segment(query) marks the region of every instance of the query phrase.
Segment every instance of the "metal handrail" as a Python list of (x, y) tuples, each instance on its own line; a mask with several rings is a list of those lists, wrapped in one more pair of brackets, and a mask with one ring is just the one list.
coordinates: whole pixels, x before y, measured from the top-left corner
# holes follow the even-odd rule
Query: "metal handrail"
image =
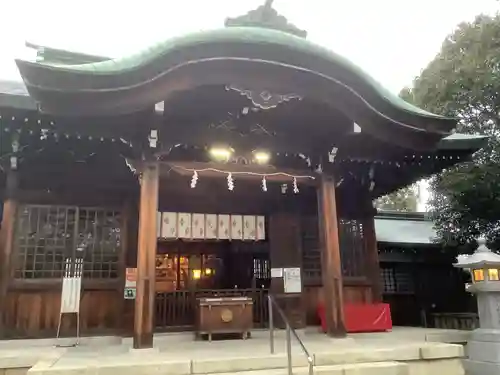
[(295, 330), (290, 324), (282, 309), (277, 303), (273, 296), (269, 293), (268, 298), (269, 324), (270, 340), (270, 348), (271, 354), (275, 354), (274, 345), (274, 331), (273, 306), (284, 321), (286, 328), (286, 338), (288, 371), (288, 375), (293, 375), (292, 368), (291, 340), (292, 333), (299, 344), (303, 352), (306, 356), (309, 366), (309, 375), (314, 375), (314, 358), (309, 352), (300, 338), (297, 334)]

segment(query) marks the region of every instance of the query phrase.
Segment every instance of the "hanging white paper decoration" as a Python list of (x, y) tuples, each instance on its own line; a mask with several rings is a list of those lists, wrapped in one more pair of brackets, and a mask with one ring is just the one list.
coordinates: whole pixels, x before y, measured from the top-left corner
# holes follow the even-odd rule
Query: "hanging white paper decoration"
[(295, 177), (293, 179), (293, 191), (295, 194), (299, 193), (299, 190), (297, 185), (297, 181)]
[(338, 148), (337, 147), (333, 147), (332, 151), (328, 153), (328, 159), (330, 163), (334, 163), (335, 162), (335, 158), (337, 154), (338, 150)]
[[(245, 171), (237, 171), (231, 172), (213, 168), (206, 168), (197, 170), (185, 168), (181, 166), (175, 165), (170, 165), (175, 169), (181, 169), (179, 170), (189, 171), (193, 173), (191, 181), (191, 188), (196, 187), (197, 181), (199, 177), (198, 172), (203, 172), (210, 171), (228, 175), (227, 176), (227, 182), (228, 190), (232, 191), (234, 187), (233, 173), (240, 175), (253, 176), (257, 176), (262, 177), (261, 183), (261, 187), (263, 191), (267, 192), (267, 182), (266, 177), (271, 176), (284, 176), (289, 178), (293, 178), (293, 189), (294, 193), (298, 193), (299, 191), (297, 184), (297, 178), (306, 179), (310, 179), (314, 181), (315, 177), (306, 175), (300, 176), (291, 175), (284, 172), (279, 172), (263, 174), (262, 173)], [(288, 188), (288, 184), (281, 184), (281, 190), (282, 194), (286, 194)]]
[(46, 140), (48, 136), (48, 129), (41, 129), (41, 133), (40, 140)]
[(374, 170), (374, 165), (372, 164), (369, 171), (369, 176), (370, 180), (373, 180), (375, 171)]
[(234, 182), (232, 176), (232, 175), (230, 172), (227, 177), (227, 180), (228, 190), (233, 191), (234, 187)]
[(197, 170), (193, 171), (193, 175), (191, 181), (191, 188), (195, 188), (197, 183), (198, 177), (197, 171), (195, 171)]

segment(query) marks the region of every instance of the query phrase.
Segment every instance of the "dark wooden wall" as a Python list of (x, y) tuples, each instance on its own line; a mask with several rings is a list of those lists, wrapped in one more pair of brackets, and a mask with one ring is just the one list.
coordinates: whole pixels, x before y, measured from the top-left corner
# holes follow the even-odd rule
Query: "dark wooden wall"
[(383, 301), (390, 304), (393, 321), (395, 325), (413, 326), (420, 326), (426, 323), (431, 324), (431, 314), (451, 314), (471, 312), (476, 312), (476, 304), (472, 295), (466, 292), (464, 287), (465, 283), (470, 282), (470, 277), (467, 273), (453, 267), (455, 256), (453, 249), (443, 249), (439, 244), (416, 245), (400, 244), (380, 244), (380, 263), (384, 276)]
[[(110, 333), (121, 333), (124, 325), (124, 301), (123, 297), (124, 277), (126, 261), (125, 257), (126, 253), (133, 253), (136, 247), (132, 244), (135, 241), (133, 227), (134, 210), (129, 208), (128, 201), (118, 200), (119, 194), (107, 198), (105, 194), (97, 195), (76, 195), (67, 194), (67, 198), (58, 195), (39, 192), (34, 194), (28, 191), (17, 191), (17, 198), (20, 202), (18, 207), (23, 207), (27, 203), (40, 202), (47, 205), (60, 205), (62, 201), (67, 204), (77, 205), (106, 207), (106, 204), (116, 203), (114, 209), (120, 205), (121, 219), (121, 247), (118, 268), (118, 277), (109, 279), (83, 279), (80, 314), (80, 326), (82, 335)], [(18, 248), (15, 239), (10, 260), (11, 267), (5, 302), (2, 307), (4, 329), (3, 338), (27, 338), (54, 337), (57, 331), (60, 310), (62, 282), (61, 278), (50, 278), (34, 279), (16, 278), (14, 272)], [(67, 316), (62, 320), (61, 331), (62, 336), (69, 335), (74, 336), (76, 328), (76, 320), (74, 316)], [(17, 224), (19, 211), (15, 218)], [(134, 197), (130, 197), (130, 201), (134, 202)]]
[[(381, 301), (380, 288), (380, 272), (376, 239), (374, 233), (373, 216), (365, 216), (358, 219), (339, 220), (339, 228), (343, 277), (343, 295), (344, 303), (375, 303)], [(324, 302), (323, 288), (321, 279), (320, 256), (321, 250), (316, 238), (317, 216), (303, 217), (302, 223), (306, 230), (302, 233), (303, 245), (302, 249), (304, 260), (304, 301), (308, 324), (319, 324), (316, 307)], [(353, 226), (359, 230), (352, 230)]]
[[(60, 306), (60, 287), (54, 290), (41, 289), (37, 290), (27, 290), (21, 286), (17, 289), (10, 288), (7, 296), (5, 320), (5, 337), (25, 338), (54, 337), (58, 326)], [(85, 335), (90, 334), (116, 333), (121, 331), (121, 309), (123, 298), (123, 292), (111, 289), (97, 290), (91, 290), (84, 288), (82, 294), (80, 313), (80, 320), (81, 334)], [(74, 316), (67, 316), (62, 320), (61, 336), (75, 336), (76, 321)]]

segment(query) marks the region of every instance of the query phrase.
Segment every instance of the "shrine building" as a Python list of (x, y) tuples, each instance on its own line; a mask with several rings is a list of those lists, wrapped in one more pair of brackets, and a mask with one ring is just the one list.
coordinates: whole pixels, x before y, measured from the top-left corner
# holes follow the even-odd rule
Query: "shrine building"
[[(4, 206), (0, 235), (0, 334), (3, 338), (55, 336), (60, 312), (62, 279), (67, 269), (82, 263), (80, 315), (81, 334), (111, 334), (133, 335), (135, 348), (152, 347), (153, 332), (194, 329), (197, 299), (211, 296), (252, 298), (253, 328), (265, 327), (268, 320), (267, 294), (273, 293), (294, 327), (303, 327), (315, 320), (318, 303), (324, 304), (328, 335), (340, 337), (346, 334), (344, 305), (351, 303), (375, 304), (381, 300), (382, 290), (372, 200), (466, 160), (484, 144), (486, 138), (453, 133), (458, 121), (427, 112), (392, 94), (348, 60), (306, 39), (307, 34), (277, 13), (269, 2), (241, 17), (226, 19), (225, 27), (166, 40), (130, 57), (114, 59), (31, 45), (39, 55), (36, 61), (16, 60), (24, 84), (0, 83), (0, 201)], [(61, 330), (73, 330), (74, 321), (66, 319)], [(136, 285), (126, 287), (127, 269)]]

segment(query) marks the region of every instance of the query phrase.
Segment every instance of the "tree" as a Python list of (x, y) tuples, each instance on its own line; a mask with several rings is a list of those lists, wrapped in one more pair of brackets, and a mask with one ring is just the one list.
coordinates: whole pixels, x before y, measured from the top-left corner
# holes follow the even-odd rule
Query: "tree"
[(412, 185), (401, 189), (388, 195), (379, 198), (375, 201), (375, 205), (378, 210), (406, 212), (417, 212), (418, 193), (417, 195), (418, 189), (416, 185)]
[(490, 136), (488, 144), (485, 148), (474, 155), (472, 161), (454, 167), (433, 178), (430, 183), (431, 195), (430, 203), (438, 232), (449, 244), (465, 244), (474, 242), (478, 235), (486, 235), (491, 243), (500, 243), (500, 16), (491, 17), (480, 14), (472, 23), (461, 23), (455, 31), (445, 39), (440, 52), (415, 80), (412, 88), (406, 88), (400, 93), (404, 99), (432, 112), (459, 118), (458, 132), (472, 134), (484, 134)]

